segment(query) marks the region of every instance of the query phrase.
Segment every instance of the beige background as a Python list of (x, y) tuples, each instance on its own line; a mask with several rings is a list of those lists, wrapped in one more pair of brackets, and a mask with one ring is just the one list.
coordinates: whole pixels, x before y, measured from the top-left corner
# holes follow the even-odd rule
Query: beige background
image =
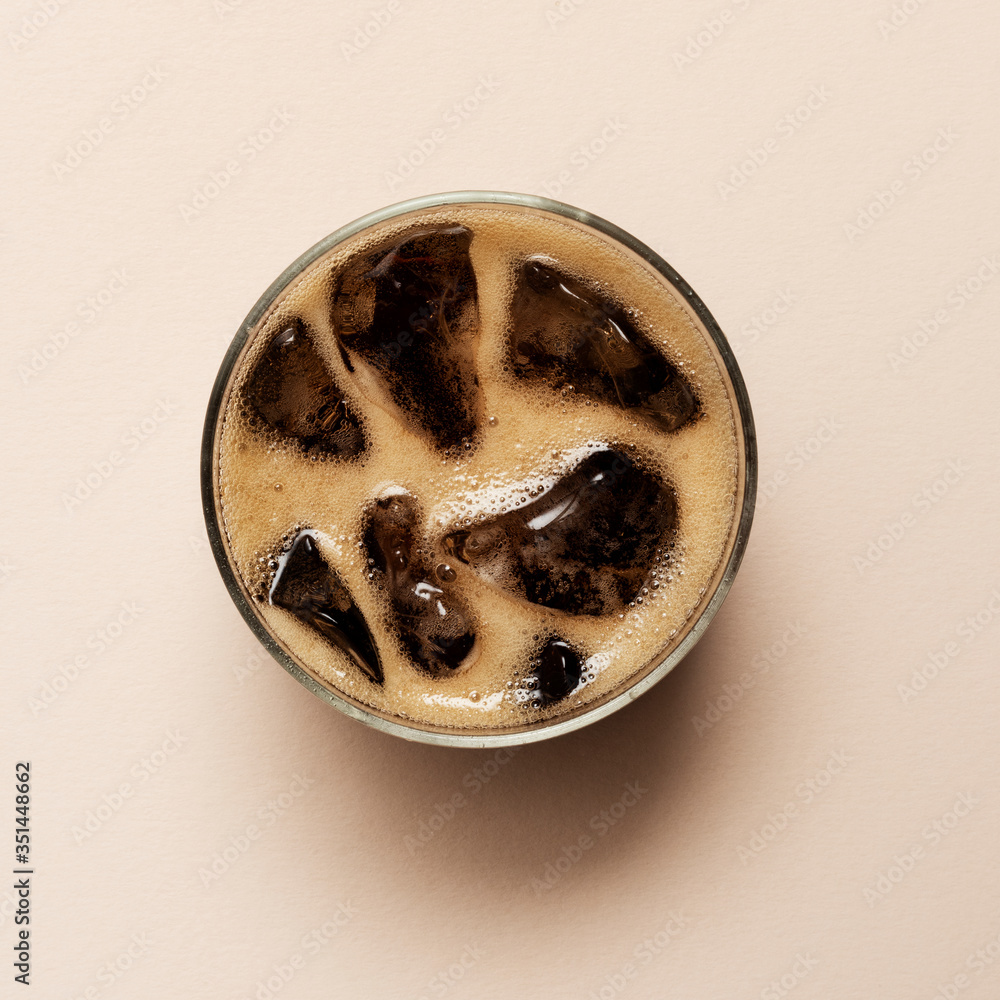
[[(3, 192), (5, 502), (0, 546), (5, 660), (0, 826), (12, 829), (13, 762), (30, 758), (33, 770), (33, 996), (45, 998), (461, 997), (814, 998), (991, 998), (1000, 994), (998, 709), (997, 366), (998, 263), (996, 5), (970, 0), (802, 4), (776, 0), (658, 3), (384, 0), (278, 5), (257, 0), (118, 5), (15, 0), (2, 12), (5, 149)], [(605, 722), (510, 756), (416, 746), (370, 731), (323, 705), (260, 652), (227, 596), (206, 546), (197, 486), (203, 408), (227, 343), (260, 293), (302, 251), (337, 227), (387, 203), (424, 193), (477, 187), (552, 194), (617, 223), (663, 254), (704, 298), (737, 349), (753, 403), (760, 442), (761, 500), (744, 566), (727, 602), (697, 650), (650, 694)], [(625, 796), (627, 782), (643, 791), (612, 827), (599, 817)], [(0, 888), (3, 954), (13, 939), (9, 889)], [(5, 835), (0, 871), (13, 866), (13, 837)], [(17, 996), (6, 959), (0, 994)]]

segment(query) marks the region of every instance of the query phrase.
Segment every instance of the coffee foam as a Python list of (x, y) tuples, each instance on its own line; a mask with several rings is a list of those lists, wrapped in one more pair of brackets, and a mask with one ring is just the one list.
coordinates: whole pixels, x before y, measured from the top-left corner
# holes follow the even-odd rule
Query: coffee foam
[[(230, 380), (219, 441), (218, 486), (228, 556), (255, 610), (280, 645), (307, 673), (349, 699), (382, 714), (445, 729), (502, 730), (572, 713), (606, 697), (662, 659), (682, 639), (713, 591), (732, 546), (742, 474), (734, 405), (719, 356), (681, 295), (629, 250), (560, 216), (505, 206), (460, 206), (396, 217), (337, 246), (290, 283), (252, 332)], [(375, 499), (402, 490), (417, 498), (429, 534), (438, 536), (555, 482), (589, 453), (611, 445), (674, 488), (678, 507), (678, 530), (636, 602), (620, 614), (597, 618), (564, 614), (526, 603), (477, 577), (469, 567), (433, 551), (427, 558), (452, 565), (473, 617), (477, 643), (458, 675), (433, 679), (416, 670), (394, 639), (382, 596), (374, 589), (360, 542), (364, 513)], [(404, 426), (375, 378), (347, 370), (332, 329), (330, 297), (336, 278), (349, 261), (421, 226), (464, 224), (472, 231), (471, 259), (477, 277), (480, 325), (476, 362), (485, 415), (477, 448), (444, 458), (427, 439)], [(686, 376), (699, 398), (701, 417), (671, 434), (660, 431), (634, 413), (512, 376), (507, 368), (508, 312), (520, 264), (540, 255), (623, 306), (654, 346)], [(348, 404), (363, 422), (370, 448), (359, 460), (311, 458), (253, 423), (241, 401), (241, 387), (271, 339), (296, 318), (304, 323)], [(313, 529), (320, 550), (342, 579), (370, 626), (382, 658), (386, 682), (380, 688), (363, 677), (349, 657), (286, 611), (266, 603), (266, 591), (282, 546), (301, 528)], [(518, 706), (511, 693), (545, 639), (556, 634), (586, 657), (583, 682), (570, 696), (541, 710)]]

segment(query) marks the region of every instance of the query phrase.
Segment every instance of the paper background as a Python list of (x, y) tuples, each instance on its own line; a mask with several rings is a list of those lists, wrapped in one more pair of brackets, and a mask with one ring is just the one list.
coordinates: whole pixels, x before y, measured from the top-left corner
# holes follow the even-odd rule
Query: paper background
[[(0, 994), (49, 998), (460, 997), (815, 998), (992, 998), (1000, 988), (998, 712), (997, 350), (997, 8), (984, 2), (705, 3), (429, 2), (86, 4), (17, 0), (1, 16), (6, 127), (0, 250), (4, 263), (4, 498), (0, 552), (4, 639), (2, 828), (13, 830), (13, 762), (32, 761), (32, 988), (22, 991), (5, 960)], [(414, 195), (471, 187), (549, 194), (614, 221), (662, 254), (695, 288), (728, 334), (742, 364), (758, 427), (761, 497), (746, 560), (728, 600), (697, 650), (650, 694), (606, 721), (511, 756), (412, 745), (367, 729), (322, 704), (261, 653), (229, 600), (206, 546), (197, 487), (203, 409), (226, 345), (252, 304), (284, 267), (321, 237), (366, 212)], [(603, 837), (600, 818), (634, 781), (646, 792)], [(12, 955), (12, 894), (0, 887), (3, 954)], [(96, 471), (101, 482), (81, 504), (66, 503), (78, 480)], [(400, 161), (432, 141), (425, 161), (401, 178)], [(594, 845), (569, 864), (567, 849), (587, 833)], [(217, 879), (199, 875), (226, 853), (233, 860)], [(0, 870), (14, 866), (9, 835)]]

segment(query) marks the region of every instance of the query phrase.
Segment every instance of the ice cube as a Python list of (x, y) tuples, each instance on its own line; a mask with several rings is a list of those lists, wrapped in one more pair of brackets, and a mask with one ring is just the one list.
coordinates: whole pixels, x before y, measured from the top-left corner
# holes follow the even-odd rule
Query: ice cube
[(384, 676), (379, 656), (366, 621), (337, 574), (329, 566), (316, 545), (314, 532), (306, 528), (297, 534), (289, 550), (281, 559), (269, 592), (269, 602), (288, 611), (333, 644), (348, 653), (365, 675), (376, 684), (383, 684)]
[(522, 679), (521, 685), (515, 690), (515, 699), (517, 703), (537, 708), (559, 701), (573, 691), (579, 684), (582, 673), (582, 663), (579, 654), (565, 641), (557, 637), (552, 637), (545, 644), (532, 662), (533, 671)]
[(642, 469), (625, 454), (612, 448), (593, 453), (534, 501), (475, 526), (450, 533), (443, 541), (445, 551), (471, 566), (482, 577), (532, 603), (573, 614), (602, 615), (621, 610), (639, 594), (659, 549), (671, 545), (677, 522), (677, 505), (674, 491), (651, 472)]
[(599, 291), (562, 272), (543, 259), (531, 258), (523, 264), (511, 308), (511, 350), (513, 371), (521, 377), (547, 381), (556, 387), (568, 386), (597, 400), (640, 412), (668, 431), (676, 430), (693, 418), (699, 408), (694, 392), (683, 375), (654, 348), (625, 312)]
[(424, 671), (437, 677), (456, 672), (474, 646), (475, 638), (466, 614), (447, 584), (447, 573), (433, 572), (418, 548), (418, 511), (414, 499), (404, 493), (377, 500), (370, 512), (363, 538), (373, 578), (386, 591), (400, 641), (411, 659)]
[(245, 387), (246, 398), (251, 408), (270, 426), (283, 435), (297, 439), (307, 451), (317, 450), (345, 458), (355, 457), (365, 450), (365, 436), (359, 420), (349, 407), (344, 396), (327, 370), (309, 334), (301, 322), (297, 321), (287, 325), (274, 336), (249, 375)]
[(438, 448), (469, 451), (475, 444), (481, 408), (479, 388), (474, 365), (475, 344), (478, 337), (478, 310), (476, 280), (469, 255), (472, 233), (463, 226), (442, 226), (423, 228), (361, 260), (342, 275), (334, 291), (333, 317), (337, 335), (349, 358), (358, 357), (376, 373), (397, 411), (416, 429), (424, 431)]

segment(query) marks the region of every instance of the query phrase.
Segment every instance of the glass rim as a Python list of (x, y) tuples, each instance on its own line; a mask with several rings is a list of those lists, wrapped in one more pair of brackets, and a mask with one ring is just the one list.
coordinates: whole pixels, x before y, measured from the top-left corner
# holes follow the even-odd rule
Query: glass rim
[[(427, 744), (476, 748), (496, 748), (536, 742), (573, 731), (614, 713), (649, 690), (685, 657), (705, 632), (729, 592), (745, 552), (754, 513), (758, 469), (755, 428), (747, 390), (734, 353), (717, 322), (696, 293), (665, 259), (620, 227), (584, 210), (545, 197), (507, 192), (466, 190), (427, 195), (405, 200), (367, 214), (338, 229), (303, 253), (275, 279), (248, 313), (223, 358), (210, 395), (203, 432), (200, 464), (202, 504), (211, 551), (230, 596), (256, 638), (279, 664), (312, 693), (350, 717), (380, 731)], [(556, 717), (520, 727), (500, 730), (456, 730), (390, 718), (361, 707), (316, 680), (282, 649), (247, 600), (228, 555), (220, 526), (215, 477), (220, 418), (233, 370), (252, 332), (286, 286), (331, 249), (368, 228), (406, 214), (450, 205), (511, 205), (571, 218), (625, 246), (668, 280), (695, 313), (720, 356), (733, 390), (743, 442), (744, 484), (742, 504), (729, 558), (708, 601), (684, 637), (663, 659), (622, 689), (567, 717)]]

